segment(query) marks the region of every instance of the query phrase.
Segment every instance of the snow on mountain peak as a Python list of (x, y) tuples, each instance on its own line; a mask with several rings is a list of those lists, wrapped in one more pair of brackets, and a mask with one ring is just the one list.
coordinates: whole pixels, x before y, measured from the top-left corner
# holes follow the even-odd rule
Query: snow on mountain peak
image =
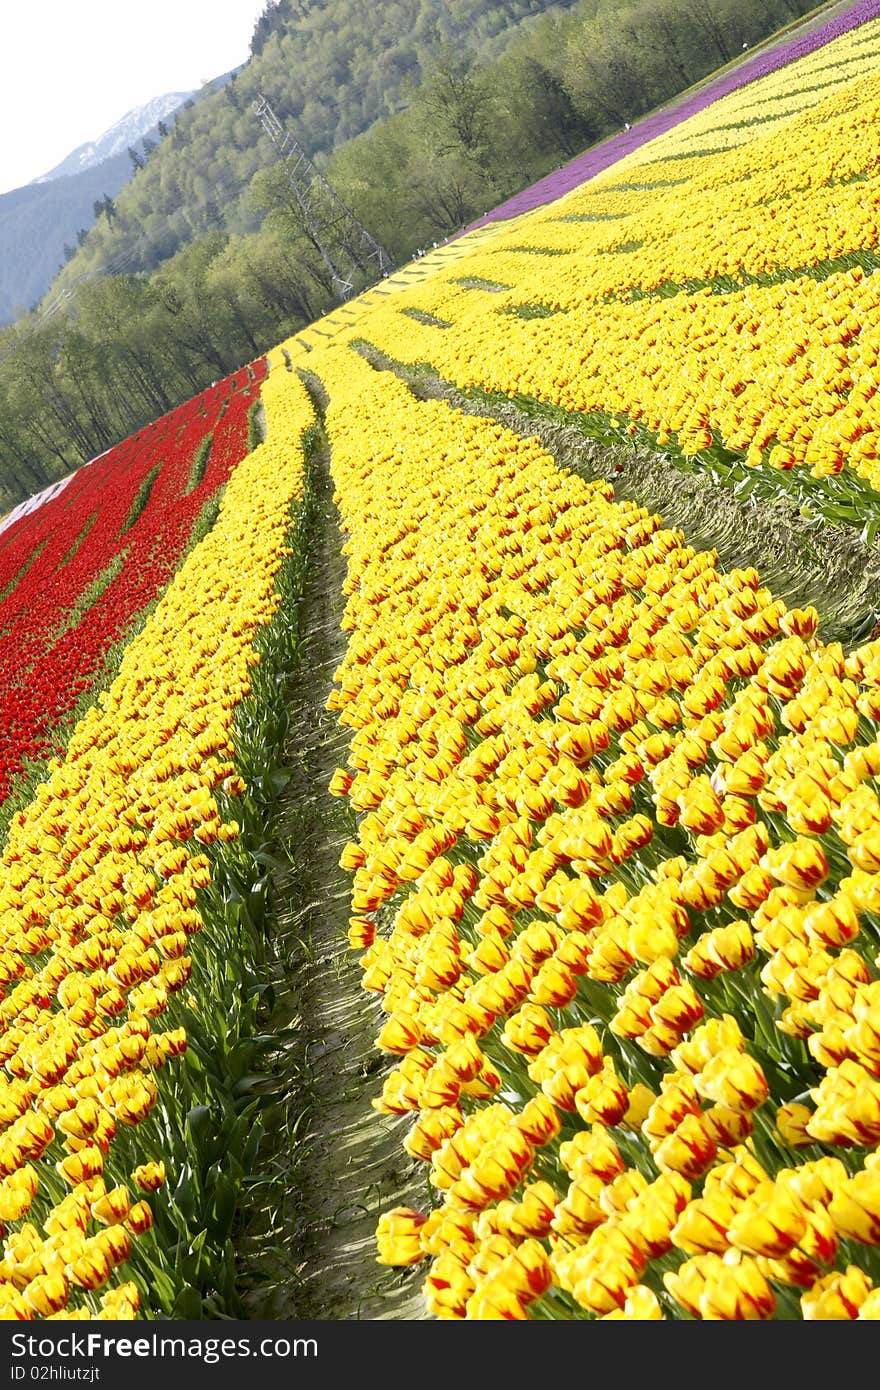
[(177, 92), (165, 94), (131, 110), (95, 140), (82, 144), (51, 170), (32, 182), (42, 183), (87, 169), (124, 152), (131, 146), (137, 146), (142, 139), (153, 131), (160, 120), (164, 120), (179, 108), (194, 93), (188, 92)]

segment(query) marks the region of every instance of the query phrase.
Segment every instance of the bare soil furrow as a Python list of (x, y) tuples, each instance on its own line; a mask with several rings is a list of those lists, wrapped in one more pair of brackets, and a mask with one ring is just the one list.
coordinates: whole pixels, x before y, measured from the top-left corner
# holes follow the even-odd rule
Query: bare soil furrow
[(345, 635), (339, 627), (345, 566), (326, 453), (316, 450), (312, 460), (312, 515), (308, 569), (303, 594), (301, 659), (291, 698), (287, 761), (291, 772), (277, 837), (286, 861), (274, 881), (275, 1006), (267, 1030), (286, 1040), (271, 1060), (279, 1096), (269, 1111), (264, 1180), (256, 1188), (244, 1249), (248, 1317), (278, 1319), (425, 1319), (420, 1274), (377, 1265), (374, 1230), (380, 1213), (397, 1204), (426, 1205), (424, 1169), (408, 1158), (402, 1145), (405, 1122), (376, 1112), (370, 1105), (390, 1064), (372, 1046), (382, 1018), (376, 998), (362, 990), (360, 967), (346, 940), (350, 903), (350, 878), (337, 862), (345, 842), (355, 833), (350, 810), (326, 791), (333, 771), (346, 760), (347, 731), (325, 707), (334, 671), (344, 653)]

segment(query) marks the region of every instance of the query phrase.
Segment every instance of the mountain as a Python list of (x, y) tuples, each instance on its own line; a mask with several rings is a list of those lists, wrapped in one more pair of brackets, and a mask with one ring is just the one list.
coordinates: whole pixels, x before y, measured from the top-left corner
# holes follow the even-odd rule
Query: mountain
[(137, 147), (144, 137), (153, 137), (159, 121), (165, 121), (192, 96), (192, 92), (177, 92), (165, 94), (131, 110), (95, 140), (82, 144), (51, 170), (33, 181), (38, 184), (82, 172), (118, 155), (125, 154), (130, 146)]
[(95, 220), (94, 203), (107, 197), (114, 198), (132, 175), (132, 165), (126, 152), (76, 174), (54, 177), (47, 182), (35, 183), (0, 195), (0, 323), (8, 323), (42, 298), (66, 257), (65, 246), (75, 247), (81, 230), (87, 230)]
[(160, 121), (172, 131), (179, 113), (226, 86), (238, 69), (234, 69), (206, 84), (198, 93), (176, 92), (161, 96), (130, 111), (95, 140), (79, 146), (50, 171), (25, 186), (0, 195), (0, 325), (9, 323), (41, 300), (56, 276), (96, 222), (96, 204), (114, 201), (135, 172), (128, 149), (145, 158), (149, 150), (161, 144)]

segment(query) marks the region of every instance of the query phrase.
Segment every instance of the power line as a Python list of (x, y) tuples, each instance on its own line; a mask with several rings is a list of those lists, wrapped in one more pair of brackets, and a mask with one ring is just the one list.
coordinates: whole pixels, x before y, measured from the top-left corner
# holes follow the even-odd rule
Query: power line
[(368, 271), (374, 267), (378, 277), (388, 275), (395, 267), (389, 255), (345, 204), (322, 171), (316, 166), (299, 142), (285, 130), (265, 96), (260, 94), (253, 104), (255, 112), (278, 153), (288, 187), (302, 218), (305, 235), (321, 256), (338, 299), (343, 303), (353, 295), (355, 271)]

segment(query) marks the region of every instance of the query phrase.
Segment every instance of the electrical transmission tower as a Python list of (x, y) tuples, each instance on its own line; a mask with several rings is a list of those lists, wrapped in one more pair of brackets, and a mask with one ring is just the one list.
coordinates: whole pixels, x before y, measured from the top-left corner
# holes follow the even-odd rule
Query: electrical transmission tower
[(289, 188), (301, 215), (305, 235), (323, 260), (338, 299), (343, 303), (353, 295), (354, 274), (358, 270), (375, 279), (388, 274), (395, 269), (392, 259), (343, 202), (327, 178), (316, 166), (296, 139), (286, 132), (265, 96), (261, 94), (253, 104), (256, 115), (279, 153)]

